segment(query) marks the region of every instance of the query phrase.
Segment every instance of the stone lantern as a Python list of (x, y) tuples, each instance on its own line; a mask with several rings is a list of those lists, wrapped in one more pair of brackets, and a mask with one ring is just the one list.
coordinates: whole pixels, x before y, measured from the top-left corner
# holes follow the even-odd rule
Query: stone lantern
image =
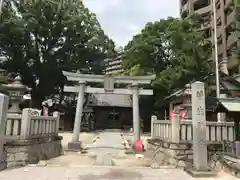
[(24, 93), (26, 91), (30, 91), (31, 89), (21, 83), (21, 77), (19, 76), (17, 76), (11, 84), (3, 85), (9, 93), (10, 100), (11, 102), (11, 106), (9, 110), (7, 111), (10, 113), (21, 113), (21, 111), (19, 107), (19, 104), (22, 102)]

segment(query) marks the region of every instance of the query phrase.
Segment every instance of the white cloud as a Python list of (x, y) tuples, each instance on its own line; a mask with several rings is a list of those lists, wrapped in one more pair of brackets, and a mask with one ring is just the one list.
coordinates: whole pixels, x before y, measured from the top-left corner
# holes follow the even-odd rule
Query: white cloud
[(122, 46), (126, 45), (129, 40), (131, 40), (132, 36), (141, 31), (145, 24), (150, 21), (155, 21), (170, 16), (179, 17), (179, 9), (178, 0), (84, 0), (85, 5), (93, 12), (96, 13), (97, 17), (103, 28), (106, 34), (110, 36), (117, 44)]

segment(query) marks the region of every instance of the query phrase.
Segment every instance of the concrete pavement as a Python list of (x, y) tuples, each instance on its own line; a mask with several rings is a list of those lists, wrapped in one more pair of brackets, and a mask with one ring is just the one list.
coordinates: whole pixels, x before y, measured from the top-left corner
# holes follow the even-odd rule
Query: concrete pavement
[(225, 173), (219, 173), (219, 176), (214, 178), (194, 178), (190, 176), (180, 169), (162, 169), (140, 168), (124, 168), (114, 167), (92, 166), (80, 166), (78, 167), (27, 167), (10, 170), (7, 170), (0, 172), (0, 179), (3, 180), (160, 180), (158, 179), (165, 180), (237, 180), (238, 178), (232, 176)]
[(87, 145), (88, 149), (88, 153), (97, 155), (98, 156), (102, 156), (107, 154), (111, 154), (112, 156), (116, 156), (120, 153), (125, 151), (125, 148), (123, 144), (123, 140), (119, 132), (103, 132), (99, 134), (97, 139), (96, 140), (93, 144), (89, 144)]
[[(81, 132), (80, 135), (79, 140), (83, 142), (84, 144), (88, 144), (91, 143), (92, 139), (96, 136), (97, 133), (91, 133)], [(60, 135), (58, 136), (62, 136), (63, 137), (62, 141), (62, 145), (64, 149), (67, 149), (68, 143), (72, 141), (72, 134), (74, 133), (70, 132), (63, 132), (58, 134)]]

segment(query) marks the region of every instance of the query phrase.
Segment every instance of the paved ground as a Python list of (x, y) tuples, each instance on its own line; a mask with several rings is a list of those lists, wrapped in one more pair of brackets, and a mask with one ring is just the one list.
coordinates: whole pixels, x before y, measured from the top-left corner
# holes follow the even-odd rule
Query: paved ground
[[(82, 141), (87, 144), (91, 143), (93, 138), (96, 136), (96, 133), (87, 133), (84, 132), (80, 133), (80, 135), (79, 140)], [(59, 133), (59, 135), (63, 137), (62, 144), (64, 149), (66, 149), (69, 141), (70, 143), (72, 139), (72, 133), (70, 132), (62, 132), (64, 133)]]
[(3, 180), (160, 180), (158, 179), (165, 180), (224, 180), (238, 180), (234, 177), (221, 172), (218, 177), (214, 178), (203, 178), (205, 179), (197, 178), (193, 178), (181, 170), (179, 169), (159, 169), (161, 170), (146, 168), (126, 168), (104, 167), (98, 167), (87, 166), (83, 167), (28, 167), (4, 171), (0, 173), (0, 179)]
[[(129, 155), (124, 158), (116, 160), (117, 156), (113, 156), (116, 155), (123, 154), (124, 150), (123, 140), (121, 137), (119, 132), (104, 132), (99, 134), (97, 139), (94, 144), (89, 144), (94, 136), (94, 134), (90, 135), (85, 133), (85, 136), (82, 132), (80, 139), (85, 141), (88, 144), (89, 152), (97, 155), (98, 156), (102, 157), (106, 154), (110, 153), (116, 161), (116, 166), (93, 166), (95, 159), (88, 156), (84, 156), (79, 153), (73, 153), (69, 152), (63, 156), (53, 159), (47, 162), (48, 165), (44, 167), (30, 167), (30, 166), (22, 168), (7, 170), (0, 172), (0, 180), (159, 180), (157, 179), (166, 180), (195, 180), (181, 169), (152, 169), (148, 167), (140, 167), (134, 164), (136, 159), (134, 155)], [(214, 178), (204, 178), (204, 180), (236, 180), (238, 179), (228, 174), (221, 172), (218, 177)], [(71, 134), (64, 133), (63, 136), (64, 138), (63, 145), (67, 146), (68, 140), (71, 140)], [(196, 179), (200, 180), (200, 178)]]
[(100, 155), (109, 154), (116, 155), (120, 153), (125, 151), (125, 147), (124, 147), (122, 138), (121, 137), (119, 132), (103, 132), (98, 135), (98, 138), (97, 138), (95, 143), (87, 145), (88, 149), (88, 152), (93, 154)]
[[(64, 155), (59, 157), (48, 160), (47, 163), (49, 165), (67, 166), (88, 165), (94, 165), (95, 163), (100, 164), (103, 162), (102, 159), (106, 159), (106, 164), (111, 161), (109, 160), (111, 159), (119, 165), (122, 165), (130, 162), (122, 161), (122, 157), (126, 157), (125, 152), (125, 148), (123, 144), (123, 140), (121, 136), (120, 137), (120, 132), (103, 132), (96, 135), (88, 135), (87, 133), (83, 134), (83, 132), (80, 136), (80, 138), (84, 143), (85, 141), (85, 145), (88, 149), (87, 151), (88, 153), (89, 154), (85, 154), (69, 152), (65, 152)], [(63, 134), (62, 135), (64, 140), (63, 141), (63, 145), (67, 146), (68, 141), (67, 140), (71, 141), (71, 134), (65, 134), (67, 133)], [(114, 158), (117, 159), (121, 156), (121, 161), (119, 160), (114, 160)], [(92, 144), (93, 137), (97, 140), (93, 143)], [(110, 154), (109, 158), (105, 158)]]

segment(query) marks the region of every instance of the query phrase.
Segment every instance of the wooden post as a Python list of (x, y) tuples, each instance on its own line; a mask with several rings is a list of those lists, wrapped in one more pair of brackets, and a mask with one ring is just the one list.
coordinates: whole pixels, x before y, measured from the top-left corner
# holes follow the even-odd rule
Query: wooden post
[(172, 119), (171, 122), (171, 139), (173, 143), (179, 143), (180, 139), (180, 120), (179, 115), (175, 114), (174, 114)]
[(151, 138), (155, 137), (154, 136), (154, 121), (158, 120), (157, 119), (157, 116), (153, 115), (151, 117)]
[(60, 113), (56, 111), (54, 113), (53, 111), (53, 116), (55, 119), (56, 120), (55, 133), (58, 134), (59, 130), (59, 125), (60, 117)]
[(28, 138), (30, 134), (30, 130), (31, 116), (31, 109), (27, 108), (25, 110), (24, 108), (22, 112), (21, 127), (21, 134), (20, 132), (21, 137), (24, 137), (22, 138), (26, 139)]

